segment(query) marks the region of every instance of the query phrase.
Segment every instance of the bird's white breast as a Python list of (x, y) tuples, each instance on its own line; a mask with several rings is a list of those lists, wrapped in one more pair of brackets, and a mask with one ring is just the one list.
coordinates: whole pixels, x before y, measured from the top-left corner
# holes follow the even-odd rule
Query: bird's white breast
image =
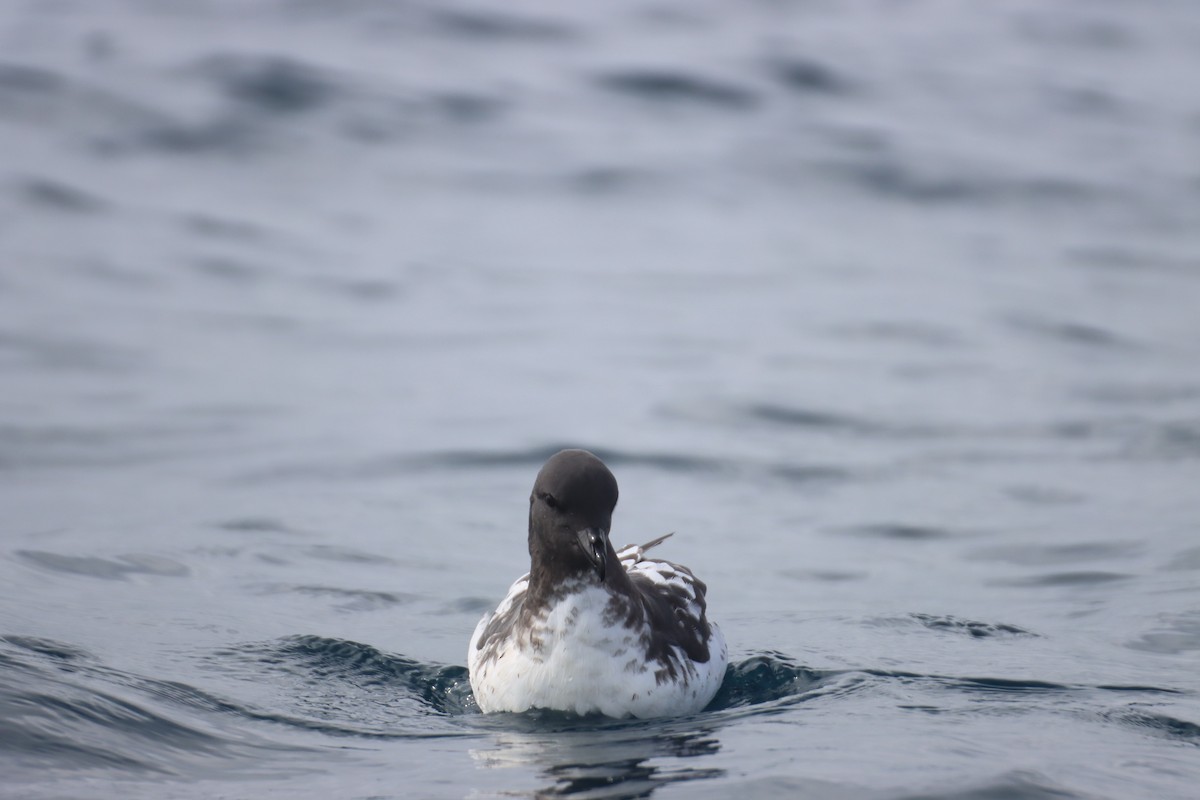
[[(679, 647), (671, 648), (677, 667), (668, 679), (656, 661), (647, 661), (643, 637), (649, 635), (644, 622), (629, 628), (623, 619), (605, 618), (611, 595), (602, 585), (588, 584), (576, 586), (534, 619), (528, 629), (480, 649), (478, 644), (493, 615), (486, 616), (478, 625), (470, 643), (468, 657), (471, 684), (478, 706), (485, 712), (508, 711), (519, 712), (534, 708), (548, 708), (584, 714), (597, 713), (612, 717), (632, 716), (641, 718), (694, 713), (703, 709), (717, 692), (723, 678), (727, 658), (725, 640), (715, 625), (711, 625), (708, 662), (692, 662)], [(523, 596), (529, 582), (524, 578), (515, 583), (495, 613), (502, 614)]]

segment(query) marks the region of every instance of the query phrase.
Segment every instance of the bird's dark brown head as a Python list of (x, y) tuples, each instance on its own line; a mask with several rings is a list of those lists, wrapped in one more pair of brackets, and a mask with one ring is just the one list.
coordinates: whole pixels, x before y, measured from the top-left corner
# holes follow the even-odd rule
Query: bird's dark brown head
[(530, 577), (559, 582), (575, 577), (597, 576), (604, 582), (610, 563), (615, 564), (615, 555), (609, 542), (612, 514), (618, 499), (617, 480), (600, 459), (588, 451), (577, 449), (562, 450), (550, 458), (538, 473), (530, 499), (529, 528), (529, 548), (532, 561)]

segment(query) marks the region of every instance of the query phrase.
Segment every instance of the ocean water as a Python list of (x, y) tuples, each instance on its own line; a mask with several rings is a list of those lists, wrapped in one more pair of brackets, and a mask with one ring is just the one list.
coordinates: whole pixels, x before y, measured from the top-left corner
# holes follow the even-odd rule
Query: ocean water
[[(1193, 3), (623, 0), (601, 4), (272, 0), (11, 0), (0, 7), (0, 796), (18, 798), (417, 797), (1195, 798), (1200, 781), (1200, 98), (1200, 8)], [(695, 717), (646, 722), (478, 713), (463, 668), (472, 627), (524, 570), (527, 495), (540, 463), (560, 446), (586, 446), (608, 461), (622, 487), (612, 535), (617, 545), (677, 533), (661, 550), (708, 582), (710, 611), (730, 641), (732, 666), (713, 706)]]

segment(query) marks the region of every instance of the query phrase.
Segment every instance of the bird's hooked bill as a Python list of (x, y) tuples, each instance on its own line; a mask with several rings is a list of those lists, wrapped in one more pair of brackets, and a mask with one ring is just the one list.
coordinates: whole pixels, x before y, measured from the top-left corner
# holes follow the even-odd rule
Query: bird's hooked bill
[(608, 542), (607, 532), (597, 527), (583, 528), (577, 532), (579, 544), (588, 558), (596, 569), (601, 581), (605, 580), (606, 555)]

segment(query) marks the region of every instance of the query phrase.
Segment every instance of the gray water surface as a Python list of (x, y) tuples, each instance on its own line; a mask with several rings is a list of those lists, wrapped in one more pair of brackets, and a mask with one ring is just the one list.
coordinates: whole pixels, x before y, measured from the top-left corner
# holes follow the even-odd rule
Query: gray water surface
[[(1200, 11), (1193, 3), (685, 2), (545, 3), (28, 1), (0, 8), (0, 795), (14, 797), (472, 797), (1193, 798), (1200, 780), (1200, 98)], [(618, 545), (677, 532), (661, 551), (707, 581), (710, 611), (730, 641), (732, 666), (714, 706), (696, 717), (646, 723), (477, 713), (462, 667), (473, 626), (525, 569), (526, 497), (540, 463), (560, 446), (587, 446), (607, 461), (622, 487), (612, 535)]]

